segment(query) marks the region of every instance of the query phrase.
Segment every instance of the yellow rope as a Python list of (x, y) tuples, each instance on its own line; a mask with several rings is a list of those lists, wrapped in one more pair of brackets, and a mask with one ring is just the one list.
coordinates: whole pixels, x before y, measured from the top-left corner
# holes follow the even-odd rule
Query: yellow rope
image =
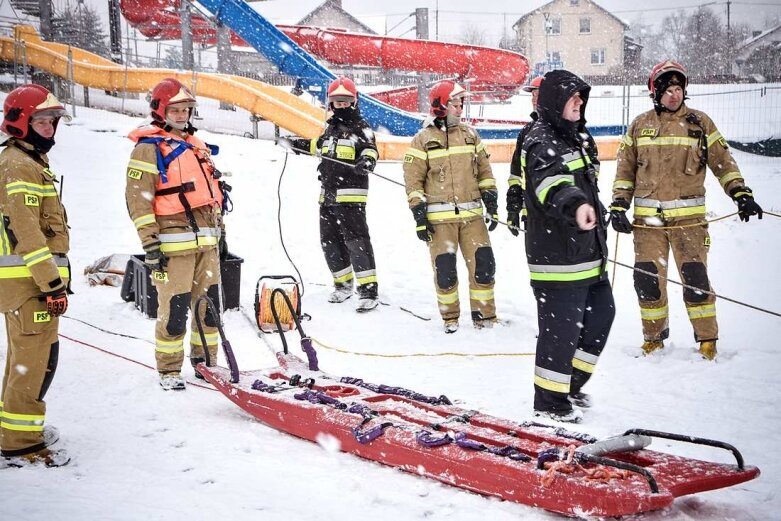
[(312, 337), (310, 337), (312, 341), (320, 347), (340, 353), (360, 356), (384, 358), (430, 357), (508, 357), (535, 356), (535, 353), (479, 353), (475, 354), (469, 353), (445, 352), (437, 353), (422, 353), (400, 354), (371, 353), (351, 351), (327, 345)]
[[(260, 313), (260, 324), (266, 327), (275, 328), (276, 326), (271, 309), (271, 295), (274, 289), (263, 286), (261, 294)], [(274, 306), (277, 311), (281, 326), (286, 326), (291, 330), (294, 326), (294, 319), (282, 295), (277, 292), (274, 296)], [(298, 297), (296, 288), (286, 292), (294, 307), (297, 305)]]

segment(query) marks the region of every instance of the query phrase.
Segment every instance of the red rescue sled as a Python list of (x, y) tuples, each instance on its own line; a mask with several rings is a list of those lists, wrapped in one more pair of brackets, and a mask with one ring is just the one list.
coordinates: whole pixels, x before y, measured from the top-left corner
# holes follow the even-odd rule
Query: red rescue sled
[[(453, 406), (446, 396), (430, 397), (406, 389), (367, 383), (358, 378), (336, 377), (319, 370), (315, 350), (297, 322), (307, 363), (289, 353), (282, 333), (284, 352), (276, 353), (280, 367), (240, 373), (227, 340), (222, 339), (230, 369), (202, 364), (196, 368), (204, 377), (241, 408), (268, 426), (311, 441), (328, 434), (338, 440), (342, 451), (478, 493), (573, 516), (623, 516), (669, 507), (676, 497), (726, 487), (754, 479), (759, 475), (759, 468), (745, 465), (738, 450), (726, 443), (687, 436), (639, 429), (629, 430), (622, 436), (605, 440), (534, 422), (520, 423)], [(714, 463), (643, 449), (655, 437), (715, 447), (731, 451), (736, 464)]]

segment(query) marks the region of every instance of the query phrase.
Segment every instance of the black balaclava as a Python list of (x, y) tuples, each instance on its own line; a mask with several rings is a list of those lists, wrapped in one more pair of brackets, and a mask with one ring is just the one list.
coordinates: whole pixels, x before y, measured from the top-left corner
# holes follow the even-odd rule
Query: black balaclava
[(332, 104), (330, 108), (333, 114), (333, 118), (340, 120), (347, 123), (358, 120), (361, 116), (360, 111), (357, 105), (357, 101), (350, 106), (346, 108), (334, 108)]
[[(22, 140), (32, 145), (35, 149), (37, 151), (44, 154), (48, 153), (55, 144), (54, 135), (50, 139), (44, 137), (39, 134), (30, 125), (27, 135)], [(56, 131), (56, 123), (55, 125), (55, 133)]]
[[(571, 141), (580, 142), (579, 132), (586, 124), (585, 112), (591, 87), (583, 80), (571, 72), (564, 70), (554, 70), (546, 74), (541, 86), (537, 106), (537, 112), (541, 120), (546, 122), (558, 133)], [(562, 118), (562, 112), (567, 102), (575, 93), (579, 93), (583, 103), (580, 109), (580, 120), (576, 122), (571, 122)]]
[(661, 99), (665, 92), (670, 86), (675, 85), (681, 86), (684, 91), (683, 102), (687, 99), (685, 86), (686, 80), (679, 72), (671, 71), (660, 75), (654, 82), (654, 95), (653, 102), (655, 110), (659, 114), (664, 111), (671, 112), (661, 103)]

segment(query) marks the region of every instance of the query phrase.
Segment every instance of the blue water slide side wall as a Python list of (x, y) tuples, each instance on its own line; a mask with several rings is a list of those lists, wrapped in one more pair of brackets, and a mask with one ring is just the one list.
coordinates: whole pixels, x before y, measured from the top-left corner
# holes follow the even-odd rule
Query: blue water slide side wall
[[(213, 14), (218, 21), (227, 26), (278, 67), (281, 72), (289, 76), (300, 79), (303, 87), (324, 101), (328, 84), (337, 77), (271, 23), (242, 0), (199, 0), (197, 1)], [(362, 114), (369, 124), (377, 131), (400, 136), (412, 136), (420, 129), (423, 121), (421, 117), (398, 109), (363, 94), (359, 93), (360, 105)], [(480, 136), (484, 139), (515, 139), (521, 127), (491, 127), (478, 129)], [(593, 135), (614, 135), (619, 134), (614, 127), (589, 127)]]

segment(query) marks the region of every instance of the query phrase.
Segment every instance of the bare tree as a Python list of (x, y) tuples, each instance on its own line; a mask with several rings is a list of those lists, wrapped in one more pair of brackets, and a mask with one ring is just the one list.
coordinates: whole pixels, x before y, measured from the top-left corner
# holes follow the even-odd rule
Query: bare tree
[(474, 45), (486, 45), (487, 38), (486, 34), (486, 30), (481, 28), (472, 22), (468, 22), (462, 26), (458, 37), (457, 38), (459, 42)]

